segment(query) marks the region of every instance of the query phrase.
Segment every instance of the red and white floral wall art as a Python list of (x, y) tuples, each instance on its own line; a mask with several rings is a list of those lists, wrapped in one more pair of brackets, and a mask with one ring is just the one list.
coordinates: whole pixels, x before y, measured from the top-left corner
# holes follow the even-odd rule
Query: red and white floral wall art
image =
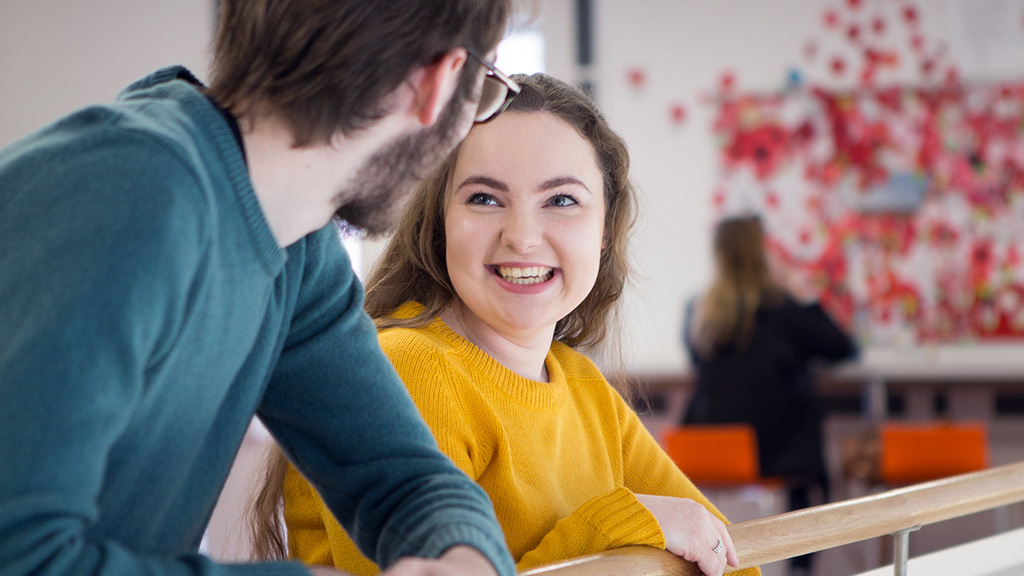
[[(773, 256), (809, 272), (823, 303), (869, 345), (907, 345), (1024, 337), (1024, 82), (980, 83), (963, 81), (943, 42), (931, 42), (922, 31), (920, 15), (912, 2), (881, 3), (846, 0), (824, 11), (819, 38), (808, 38), (804, 51), (805, 68), (790, 70), (787, 88), (775, 94), (743, 94), (731, 73), (724, 73), (713, 101), (717, 111), (713, 128), (720, 153), (721, 177), (711, 199), (718, 215), (756, 211), (765, 221)], [(803, 78), (805, 72), (820, 79), (833, 77), (816, 85), (847, 85), (846, 89), (814, 87)], [(914, 70), (912, 84), (905, 81), (907, 66)], [(895, 69), (902, 67), (903, 81), (895, 80)]]
[(845, 93), (803, 88), (770, 96), (736, 95), (721, 98), (714, 127), (721, 149), (722, 179), (712, 199), (719, 214), (743, 212), (761, 213), (770, 235), (770, 249), (781, 260), (809, 270), (825, 304), (869, 342), (880, 344), (1024, 336), (1024, 84), (973, 86), (956, 83), (930, 88), (863, 88)]

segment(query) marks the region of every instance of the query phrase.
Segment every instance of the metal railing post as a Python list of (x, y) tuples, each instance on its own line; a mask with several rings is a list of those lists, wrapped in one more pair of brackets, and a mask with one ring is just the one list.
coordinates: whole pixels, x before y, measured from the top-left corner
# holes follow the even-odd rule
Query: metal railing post
[(907, 576), (907, 565), (909, 554), (909, 534), (914, 531), (919, 530), (921, 526), (917, 526), (899, 531), (894, 534), (894, 576)]

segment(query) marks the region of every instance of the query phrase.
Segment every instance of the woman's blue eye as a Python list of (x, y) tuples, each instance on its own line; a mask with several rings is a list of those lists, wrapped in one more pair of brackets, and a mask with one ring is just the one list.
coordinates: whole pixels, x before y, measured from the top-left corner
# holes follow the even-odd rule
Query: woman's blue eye
[(483, 193), (474, 193), (467, 199), (467, 204), (486, 205), (491, 205), (498, 204), (496, 200), (492, 195)]
[(557, 207), (568, 206), (578, 204), (578, 202), (575, 197), (565, 194), (561, 194), (563, 195), (558, 195), (551, 198), (550, 204)]

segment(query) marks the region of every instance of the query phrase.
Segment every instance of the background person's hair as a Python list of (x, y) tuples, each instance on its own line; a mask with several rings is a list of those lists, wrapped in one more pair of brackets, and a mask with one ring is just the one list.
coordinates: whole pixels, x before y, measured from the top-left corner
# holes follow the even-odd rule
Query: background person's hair
[[(627, 240), (636, 216), (635, 190), (629, 178), (629, 156), (624, 140), (614, 132), (590, 98), (580, 90), (552, 77), (542, 74), (512, 76), (523, 89), (504, 113), (548, 112), (574, 127), (594, 148), (596, 161), (602, 173), (606, 207), (605, 240), (595, 285), (582, 303), (556, 325), (554, 338), (574, 348), (591, 348), (603, 343), (611, 327), (617, 324), (614, 317), (616, 306), (630, 273), (627, 257)], [(365, 308), (381, 329), (394, 326), (416, 327), (425, 325), (440, 314), (444, 306), (455, 294), (447, 271), (444, 208), (452, 185), (451, 178), (458, 153), (457, 149), (416, 191), (393, 236), (368, 279)], [(400, 319), (389, 316), (397, 307), (412, 298), (424, 305), (424, 310), (414, 318)]]
[(758, 308), (764, 305), (778, 305), (785, 292), (773, 279), (766, 254), (763, 226), (757, 216), (725, 218), (716, 227), (713, 243), (716, 273), (711, 287), (699, 302), (691, 329), (691, 336), (699, 352), (706, 357), (713, 356), (717, 350), (731, 346), (742, 348), (748, 344), (753, 333)]
[[(218, 28), (215, 39), (210, 95), (232, 113), (269, 112), (282, 117), (291, 127), (297, 147), (326, 143), (337, 134), (351, 135), (389, 112), (389, 96), (414, 69), (435, 62), (451, 49), (467, 46), (487, 55), (503, 36), (510, 14), (510, 0), (389, 0), (378, 2), (363, 0), (221, 0)], [(466, 100), (473, 96), (479, 63), (468, 58), (455, 98)]]

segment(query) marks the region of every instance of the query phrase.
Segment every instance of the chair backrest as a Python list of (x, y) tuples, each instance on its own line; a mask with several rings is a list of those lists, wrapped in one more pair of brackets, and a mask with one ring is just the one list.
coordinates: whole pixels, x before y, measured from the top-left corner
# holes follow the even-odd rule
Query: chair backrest
[(880, 473), (882, 481), (887, 484), (911, 484), (984, 469), (989, 466), (989, 445), (987, 427), (982, 422), (931, 423), (902, 423), (890, 422), (882, 424), (880, 431)]
[(746, 484), (756, 483), (761, 480), (755, 429), (748, 424), (712, 424), (708, 425), (685, 425), (667, 430), (663, 437), (663, 445), (667, 453), (681, 470), (696, 484), (704, 486)]

